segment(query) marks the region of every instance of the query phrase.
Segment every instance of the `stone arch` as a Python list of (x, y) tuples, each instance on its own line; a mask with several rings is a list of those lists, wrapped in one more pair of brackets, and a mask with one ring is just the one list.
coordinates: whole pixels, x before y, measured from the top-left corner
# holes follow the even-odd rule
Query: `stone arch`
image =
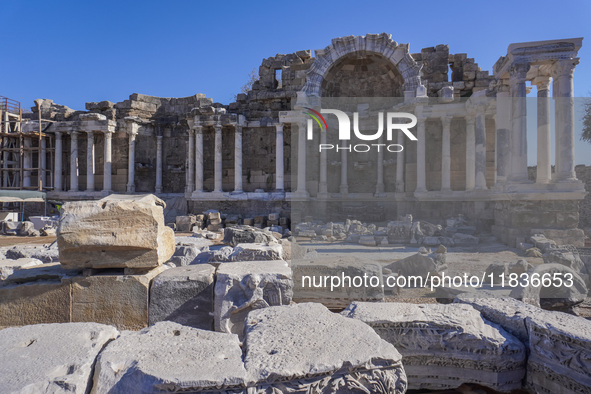
[(316, 57), (311, 67), (307, 72), (306, 81), (302, 91), (307, 97), (320, 97), (323, 81), (329, 70), (343, 58), (354, 53), (376, 53), (387, 59), (397, 68), (404, 80), (404, 92), (411, 92), (411, 96), (415, 97), (417, 88), (421, 83), (420, 72), (421, 66), (409, 55), (409, 44), (399, 44), (392, 39), (390, 34), (382, 33), (380, 34), (369, 34), (365, 36), (351, 36), (336, 38), (332, 40), (331, 44), (324, 49), (315, 51)]

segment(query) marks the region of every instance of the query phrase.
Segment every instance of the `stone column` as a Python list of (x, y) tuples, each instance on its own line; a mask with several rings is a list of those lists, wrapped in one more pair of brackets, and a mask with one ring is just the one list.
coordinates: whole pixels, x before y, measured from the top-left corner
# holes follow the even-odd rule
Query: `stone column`
[[(306, 189), (306, 122), (299, 122), (298, 125), (298, 161), (297, 165), (298, 169), (297, 180), (297, 188), (294, 194), (299, 197), (308, 197), (309, 195)], [(311, 118), (308, 122), (312, 122)]]
[(46, 147), (46, 138), (42, 136), (41, 143), (41, 147), (39, 155), (40, 155), (40, 166), (42, 170), (40, 174), (39, 175), (40, 180), (41, 178), (41, 183), (43, 187), (48, 187), (49, 185), (47, 184), (46, 175), (47, 166)]
[(104, 167), (103, 188), (103, 192), (110, 193), (112, 188), (112, 137), (113, 131), (109, 130), (104, 133)]
[(516, 183), (528, 182), (527, 163), (527, 126), (526, 117), (527, 113), (526, 106), (526, 75), (530, 67), (529, 63), (516, 63), (511, 67), (510, 74), (510, 83), (512, 102), (512, 127), (511, 150), (511, 160), (512, 164), (510, 181)]
[[(377, 153), (377, 172), (376, 191), (376, 195), (379, 195), (385, 193), (384, 178), (384, 169), (383, 165), (384, 161), (383, 159), (385, 146), (378, 146), (379, 149)], [(377, 144), (382, 144), (384, 140), (380, 137)]]
[(285, 188), (284, 160), (284, 139), (283, 130), (284, 126), (283, 123), (278, 123), (276, 126), (276, 190), (279, 192), (283, 192)]
[(74, 131), (70, 134), (71, 138), (70, 159), (71, 160), (70, 165), (70, 191), (77, 192), (79, 187), (78, 184), (78, 133)]
[[(404, 192), (405, 187), (404, 182), (404, 149), (403, 151), (398, 152), (396, 157), (397, 161), (396, 166), (396, 192)], [(398, 131), (398, 138), (397, 143), (402, 146), (404, 142), (404, 134), (402, 131)]]
[(560, 90), (558, 78), (556, 74), (554, 67), (552, 69), (552, 95), (554, 99), (555, 109), (555, 114), (554, 118), (555, 122), (554, 128), (555, 132), (555, 142), (554, 146), (555, 152), (555, 167), (554, 171), (553, 180), (556, 180), (560, 171), (560, 150), (559, 148), (560, 134), (556, 131), (560, 129), (559, 110), (558, 111), (559, 103)]
[(32, 168), (32, 150), (31, 152), (32, 143), (31, 138), (27, 137), (23, 137), (23, 143), (24, 147), (23, 156), (23, 166), (25, 170), (23, 172), (23, 187), (31, 187), (31, 173), (30, 169)]
[(242, 136), (242, 126), (238, 124), (235, 127), (235, 136), (234, 159), (234, 193), (242, 193), (243, 191), (242, 177), (243, 167)]
[(557, 123), (558, 127), (555, 131), (557, 136), (557, 150), (559, 153), (557, 161), (558, 167), (556, 178), (558, 182), (565, 181), (567, 182), (576, 180), (575, 168), (574, 163), (575, 126), (574, 117), (574, 98), (573, 78), (574, 70), (579, 61), (578, 57), (577, 59), (568, 59), (556, 61), (553, 68), (553, 75), (558, 81), (558, 98), (556, 103), (557, 113)]
[(450, 135), (450, 130), (452, 118), (451, 116), (441, 116), (442, 128), (442, 156), (441, 179), (441, 191), (447, 192), (451, 190), (451, 158)]
[(475, 185), (476, 164), (475, 139), (475, 120), (473, 115), (468, 115), (465, 120), (466, 122), (466, 191), (470, 191), (474, 189)]
[(63, 155), (62, 136), (62, 132), (55, 132), (55, 154), (54, 161), (55, 159), (54, 170), (54, 191), (61, 191), (63, 187), (62, 176), (62, 163)]
[(497, 85), (497, 93), (496, 122), (497, 142), (496, 146), (497, 166), (497, 183), (504, 184), (510, 175), (511, 163), (511, 131), (512, 127), (511, 120), (511, 101), (509, 89), (509, 85), (503, 82)]
[(190, 128), (188, 131), (188, 135), (189, 135), (187, 151), (188, 151), (187, 158), (187, 178), (186, 182), (187, 182), (185, 190), (186, 193), (192, 193), (195, 188), (194, 183), (195, 179), (194, 172), (195, 168), (194, 163), (195, 137), (195, 133), (193, 129)]
[(417, 132), (417, 179), (416, 192), (427, 192), (426, 183), (426, 162), (425, 143), (426, 145), (425, 136), (425, 123), (427, 118), (423, 117), (418, 117)]
[(477, 110), (475, 122), (475, 189), (480, 190), (487, 190), (486, 179), (486, 132), (485, 109), (484, 105), (479, 105)]
[(551, 144), (550, 111), (550, 102), (549, 93), (550, 77), (537, 77), (534, 82), (537, 86), (538, 95), (537, 102), (537, 166), (536, 183), (544, 184), (550, 182), (551, 178)]
[(342, 197), (348, 194), (348, 157), (347, 153), (348, 145), (347, 141), (342, 141), (341, 160), (341, 180), (339, 190)]
[[(324, 199), (328, 198), (327, 177), (327, 151), (323, 149), (320, 153), (320, 164), (319, 168), (320, 172), (319, 177), (319, 186), (318, 197)], [(322, 129), (320, 132), (320, 136), (321, 144), (326, 144), (327, 139), (326, 130)]]
[(203, 192), (203, 128), (200, 126), (195, 126), (195, 192)]
[(129, 134), (128, 141), (129, 145), (128, 152), (128, 174), (127, 193), (135, 193), (135, 142), (137, 134), (134, 129), (136, 129), (132, 123), (132, 130)]
[(91, 192), (95, 190), (94, 183), (94, 135), (93, 131), (87, 131), (87, 191)]
[(162, 154), (162, 136), (158, 135), (156, 138), (156, 169), (155, 192), (157, 194), (162, 193), (162, 169), (163, 165)]
[(215, 151), (214, 174), (214, 192), (222, 193), (222, 131), (222, 127), (220, 123), (214, 125), (215, 133)]

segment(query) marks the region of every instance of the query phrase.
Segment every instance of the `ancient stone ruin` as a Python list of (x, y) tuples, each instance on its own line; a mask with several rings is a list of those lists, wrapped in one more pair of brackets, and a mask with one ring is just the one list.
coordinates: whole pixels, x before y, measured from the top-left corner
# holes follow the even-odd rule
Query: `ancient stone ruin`
[[(40, 111), (17, 120), (3, 120), (23, 141), (23, 168), (0, 168), (2, 187), (41, 188), (46, 198), (63, 203), (59, 217), (5, 222), (1, 231), (10, 235), (46, 232), (55, 243), (0, 247), (0, 393), (119, 393), (144, 392), (252, 393), (573, 393), (591, 392), (591, 323), (588, 308), (591, 285), (591, 253), (585, 247), (585, 232), (579, 228), (579, 204), (587, 195), (574, 170), (574, 124), (556, 121), (556, 141), (551, 143), (548, 119), (550, 80), (558, 119), (573, 116), (572, 79), (582, 38), (511, 44), (489, 75), (465, 54), (454, 54), (443, 44), (414, 53), (385, 34), (335, 38), (327, 48), (265, 58), (251, 90), (226, 106), (199, 94), (185, 98), (160, 98), (136, 94), (121, 103), (87, 103), (86, 111), (75, 111), (46, 99), (39, 102)], [(356, 98), (394, 97), (396, 111), (417, 114), (416, 139), (396, 155), (368, 155), (353, 150), (323, 151), (318, 144), (335, 145), (337, 133), (319, 132), (302, 110), (321, 111), (322, 100), (346, 96)], [(537, 141), (540, 145), (534, 177), (528, 175), (525, 95), (528, 81), (538, 86)], [(355, 101), (352, 111), (362, 118), (373, 110)], [(558, 151), (553, 171), (548, 148)], [(4, 108), (3, 119), (14, 119)], [(394, 141), (406, 139), (400, 130)]]

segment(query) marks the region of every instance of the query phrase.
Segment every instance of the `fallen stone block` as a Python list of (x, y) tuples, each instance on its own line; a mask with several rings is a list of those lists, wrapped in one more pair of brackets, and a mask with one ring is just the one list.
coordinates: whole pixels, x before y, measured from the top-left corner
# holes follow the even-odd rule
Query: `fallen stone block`
[(360, 320), (370, 325), (380, 337), (393, 345), (402, 353), (409, 389), (429, 389), (436, 390), (456, 388), (465, 383), (474, 383), (502, 391), (509, 391), (521, 388), (524, 375), (526, 354), (524, 345), (516, 338), (501, 328), (482, 319), (480, 313), (469, 305), (454, 304), (446, 305), (431, 304), (375, 303), (353, 302), (342, 314), (348, 317)]
[(529, 338), (529, 355), (527, 365), (527, 387), (534, 392), (550, 394), (558, 393), (563, 394), (586, 393), (591, 392), (591, 363), (589, 362), (591, 353), (591, 322), (582, 318), (558, 312), (543, 312), (532, 316), (528, 316), (525, 320)]
[(472, 235), (464, 233), (458, 232), (453, 235), (453, 241), (455, 246), (477, 246), (479, 243), (479, 239), (476, 237)]
[(187, 326), (208, 330), (213, 330), (213, 292), (215, 269), (211, 264), (199, 264), (190, 266), (173, 268), (166, 270), (154, 278), (150, 291), (149, 318), (149, 325), (162, 321), (172, 321)]
[(62, 281), (38, 281), (22, 284), (12, 284), (0, 287), (0, 328), (14, 326), (20, 326), (45, 323), (66, 323), (71, 321), (71, 295), (70, 280)]
[(154, 393), (159, 392), (246, 393), (247, 374), (242, 361), (242, 352), (237, 335), (201, 330), (185, 326), (172, 322), (160, 322), (139, 332), (127, 333), (108, 344), (98, 357), (95, 369), (93, 394), (125, 394), (139, 392)]
[(197, 220), (196, 221), (196, 216), (192, 215), (188, 215), (184, 216), (176, 216), (176, 221), (175, 219), (176, 227), (176, 231), (181, 232), (191, 232), (193, 227), (195, 224)]
[(114, 327), (95, 323), (69, 323), (65, 324), (42, 324), (7, 328), (0, 331), (0, 393), (89, 393), (92, 386), (91, 382), (95, 360), (98, 354), (108, 342), (118, 337), (119, 333)]
[(481, 313), (485, 319), (499, 325), (516, 337), (524, 344), (528, 344), (528, 334), (525, 322), (525, 318), (545, 312), (539, 308), (507, 296), (503, 297), (493, 297), (489, 294), (479, 296), (473, 293), (459, 295), (454, 299), (454, 303), (461, 303), (470, 305)]
[(253, 383), (256, 393), (289, 393), (293, 392), (334, 393), (342, 394), (356, 392), (374, 393), (379, 392), (401, 394), (406, 391), (406, 376), (402, 365), (400, 353), (390, 344), (383, 340), (368, 326), (360, 321), (343, 317), (332, 313), (321, 304), (307, 303), (261, 309), (249, 313), (247, 322), (245, 344), (246, 350), (244, 359), (247, 372)]
[[(306, 255), (306, 260), (292, 260), (291, 266), (293, 271), (294, 289), (294, 301), (299, 303), (308, 302), (320, 303), (329, 308), (344, 308), (354, 300), (371, 301), (384, 301), (384, 288), (380, 285), (383, 274), (381, 265), (377, 263), (366, 263), (362, 261), (312, 262), (308, 260)], [(369, 280), (374, 277), (377, 280)]]
[(152, 279), (169, 267), (160, 266), (142, 275), (101, 274), (90, 276), (81, 276), (72, 278), (72, 294), (71, 321), (76, 322), (96, 322), (113, 325), (122, 330), (137, 330), (148, 326), (149, 290)]
[(60, 263), (67, 268), (153, 268), (166, 262), (174, 254), (174, 231), (165, 225), (163, 213), (164, 202), (153, 195), (135, 196), (111, 195), (98, 201), (82, 201), (66, 203), (63, 207), (63, 212), (58, 229), (57, 241), (59, 248)]
[(16, 270), (24, 268), (43, 264), (41, 260), (30, 258), (20, 258), (15, 260), (0, 260), (0, 280), (4, 280)]
[(560, 264), (568, 267), (572, 269), (576, 272), (580, 274), (587, 274), (587, 270), (576, 249), (570, 245), (564, 245), (548, 251), (548, 252), (543, 255), (543, 259), (545, 264)]
[(223, 263), (219, 265), (216, 274), (214, 305), (214, 325), (216, 331), (238, 334), (242, 339), (245, 318), (248, 313), (255, 309), (266, 308), (270, 306), (288, 305), (292, 302), (293, 292), (292, 272), (285, 261), (276, 260), (272, 261), (262, 261)]
[(358, 241), (360, 245), (369, 246), (375, 246), (377, 245), (375, 237), (372, 235), (362, 235), (361, 237), (360, 235), (359, 241)]
[(169, 261), (177, 266), (186, 266), (197, 262), (197, 257), (201, 253), (209, 251), (209, 246), (213, 245), (213, 242), (205, 238), (189, 237), (176, 237), (176, 245), (174, 254)]
[(510, 296), (523, 301), (529, 304), (548, 310), (559, 310), (568, 311), (574, 306), (581, 303), (586, 299), (588, 290), (585, 281), (575, 271), (568, 267), (560, 264), (542, 264), (529, 271), (520, 281), (518, 286), (513, 288)]
[(272, 233), (261, 230), (250, 226), (242, 225), (225, 229), (224, 234), (224, 244), (232, 246), (236, 246), (242, 243), (262, 243), (275, 242), (276, 240)]
[(40, 281), (56, 281), (58, 282), (64, 279), (73, 277), (81, 274), (81, 270), (71, 269), (65, 269), (58, 263), (48, 263), (46, 264), (36, 265), (19, 269), (7, 276), (3, 283), (6, 284), (19, 284)]
[(536, 247), (541, 250), (542, 253), (546, 253), (552, 249), (556, 247), (556, 243), (554, 241), (547, 239), (545, 235), (543, 234), (535, 234), (530, 237), (530, 242)]
[(439, 266), (432, 258), (420, 253), (416, 254), (394, 262), (382, 267), (390, 270), (391, 272), (405, 277), (414, 276), (419, 276), (426, 280), (428, 276), (438, 275)]
[(246, 244), (238, 244), (234, 249), (228, 260), (237, 262), (242, 261), (252, 261), (275, 260), (283, 260), (283, 249), (282, 245), (278, 243), (259, 244), (244, 243)]

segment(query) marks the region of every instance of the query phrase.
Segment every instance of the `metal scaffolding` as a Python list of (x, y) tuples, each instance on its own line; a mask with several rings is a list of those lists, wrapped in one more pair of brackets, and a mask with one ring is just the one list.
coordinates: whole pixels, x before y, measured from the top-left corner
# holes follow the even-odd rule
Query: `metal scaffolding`
[(45, 191), (53, 189), (53, 167), (55, 150), (54, 145), (54, 136), (46, 132), (51, 122), (42, 120), (39, 107), (39, 115), (37, 120), (23, 119), (23, 112), (20, 102), (0, 96), (0, 188), (4, 189)]

